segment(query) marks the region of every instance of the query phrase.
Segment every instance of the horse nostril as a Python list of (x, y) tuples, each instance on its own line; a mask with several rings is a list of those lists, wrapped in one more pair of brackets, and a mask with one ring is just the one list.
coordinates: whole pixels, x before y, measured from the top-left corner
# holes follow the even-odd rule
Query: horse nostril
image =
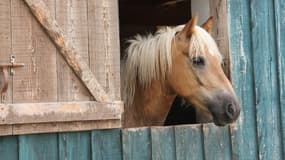
[(235, 115), (235, 111), (234, 107), (232, 103), (231, 103), (227, 105), (226, 108), (226, 112), (227, 116), (231, 119), (233, 119)]

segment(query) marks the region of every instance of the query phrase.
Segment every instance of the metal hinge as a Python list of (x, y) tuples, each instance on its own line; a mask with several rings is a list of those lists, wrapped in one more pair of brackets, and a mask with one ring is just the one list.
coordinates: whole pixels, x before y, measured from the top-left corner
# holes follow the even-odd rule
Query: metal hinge
[[(13, 76), (14, 74), (15, 76), (15, 72), (14, 68), (21, 67), (25, 66), (24, 65), (24, 63), (16, 63), (15, 60), (15, 56), (13, 55), (11, 55), (10, 59), (10, 63), (1, 63), (0, 61), (0, 89), (1, 99), (1, 103), (5, 103), (5, 102), (7, 98), (7, 94), (9, 75)], [(9, 73), (10, 71), (10, 75)]]

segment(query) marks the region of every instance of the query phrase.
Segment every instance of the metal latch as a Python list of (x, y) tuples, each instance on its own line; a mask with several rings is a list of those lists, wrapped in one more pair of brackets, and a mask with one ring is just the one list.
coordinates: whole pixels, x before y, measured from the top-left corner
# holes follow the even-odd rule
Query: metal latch
[[(6, 95), (8, 87), (8, 85), (9, 75), (13, 76), (15, 73), (15, 72), (14, 68), (21, 67), (25, 66), (24, 65), (24, 63), (16, 63), (15, 60), (15, 56), (13, 55), (11, 55), (10, 59), (10, 63), (1, 63), (0, 61), (0, 87), (1, 101), (3, 104), (6, 100)], [(9, 73), (10, 71), (10, 75)]]

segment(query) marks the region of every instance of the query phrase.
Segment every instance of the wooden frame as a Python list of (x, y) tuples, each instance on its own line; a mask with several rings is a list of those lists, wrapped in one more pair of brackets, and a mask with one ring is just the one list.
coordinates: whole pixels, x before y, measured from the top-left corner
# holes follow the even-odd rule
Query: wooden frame
[(72, 131), (96, 129), (109, 128), (116, 128), (121, 127), (120, 119), (123, 108), (123, 103), (119, 102), (109, 103), (101, 103), (93, 101), (88, 101), (86, 102), (72, 102), (50, 103), (41, 103), (1, 104), (0, 107), (0, 135), (13, 135), (17, 134), (38, 133), (53, 132)]

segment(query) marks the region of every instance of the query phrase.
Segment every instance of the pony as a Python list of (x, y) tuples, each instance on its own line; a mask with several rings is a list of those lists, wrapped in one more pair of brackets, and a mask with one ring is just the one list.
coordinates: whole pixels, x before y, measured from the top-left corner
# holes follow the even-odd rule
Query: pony
[(188, 103), (193, 104), (196, 108), (213, 117), (214, 123), (218, 126), (223, 126), (233, 122), (238, 118), (240, 111), (240, 106), (232, 86), (222, 69), (222, 65), (223, 59), (214, 40), (210, 34), (214, 18), (210, 17), (201, 27), (197, 25), (198, 16), (194, 16), (186, 25), (182, 25), (172, 28), (168, 27), (159, 30), (154, 34), (150, 34), (146, 36), (138, 35), (128, 41), (129, 45), (126, 51), (125, 63), (124, 70), (123, 99), (125, 103), (125, 112), (123, 116), (123, 126), (127, 128), (131, 127), (150, 126), (158, 126), (163, 125), (175, 97), (178, 95), (184, 98)]

